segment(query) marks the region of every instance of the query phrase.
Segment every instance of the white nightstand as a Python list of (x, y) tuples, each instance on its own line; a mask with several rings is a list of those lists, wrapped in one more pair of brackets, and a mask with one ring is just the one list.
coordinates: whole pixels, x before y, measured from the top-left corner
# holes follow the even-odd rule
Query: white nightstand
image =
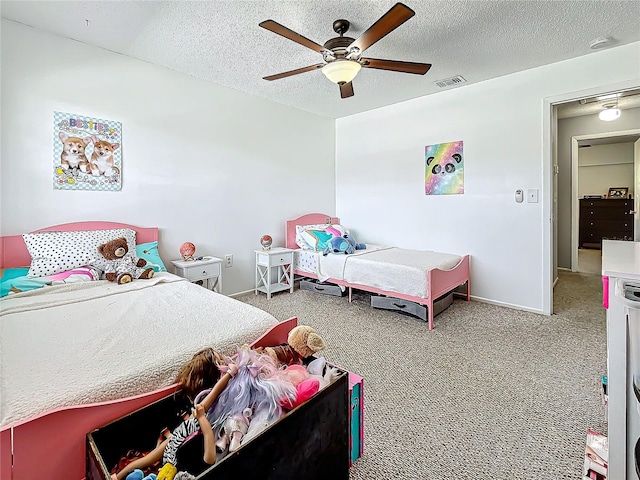
[(207, 256), (200, 260), (185, 261), (181, 260), (172, 260), (171, 262), (175, 267), (175, 274), (184, 278), (192, 282), (202, 281), (204, 286), (217, 292), (222, 294), (222, 267), (223, 259), (215, 257)]
[[(293, 260), (294, 250), (285, 248), (273, 248), (270, 250), (255, 250), (255, 262), (256, 266), (255, 281), (255, 295), (260, 291), (266, 293), (269, 300), (271, 297), (272, 293), (288, 290), (292, 293), (294, 288), (293, 277)], [(275, 275), (272, 275), (272, 270), (276, 270)]]

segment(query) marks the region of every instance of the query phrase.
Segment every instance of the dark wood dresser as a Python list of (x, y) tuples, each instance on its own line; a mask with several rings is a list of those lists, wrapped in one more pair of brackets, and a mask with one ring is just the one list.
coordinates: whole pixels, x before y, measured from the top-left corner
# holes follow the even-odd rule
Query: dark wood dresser
[(579, 248), (589, 247), (601, 249), (602, 239), (633, 240), (633, 214), (629, 212), (633, 210), (633, 199), (583, 199), (579, 200), (580, 204), (579, 219)]

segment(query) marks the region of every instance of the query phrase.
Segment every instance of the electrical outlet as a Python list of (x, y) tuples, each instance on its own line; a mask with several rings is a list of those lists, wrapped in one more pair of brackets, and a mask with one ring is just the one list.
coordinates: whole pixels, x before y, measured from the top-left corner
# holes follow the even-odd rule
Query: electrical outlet
[(224, 256), (225, 260), (225, 268), (232, 267), (233, 265), (233, 256), (232, 254), (228, 254)]

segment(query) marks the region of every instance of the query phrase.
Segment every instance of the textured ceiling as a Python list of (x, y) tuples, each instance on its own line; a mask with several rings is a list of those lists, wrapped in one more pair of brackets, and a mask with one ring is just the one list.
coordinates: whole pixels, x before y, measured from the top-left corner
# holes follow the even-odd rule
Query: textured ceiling
[(259, 27), (261, 21), (271, 19), (320, 44), (333, 37), (332, 22), (340, 17), (351, 21), (351, 28), (347, 35), (356, 38), (394, 5), (395, 1), (375, 0), (304, 0), (208, 1), (135, 2), (131, 1), (1, 1), (2, 17), (156, 64), (196, 77), (328, 117), (337, 118), (441, 91), (433, 82), (461, 74), (470, 84), (518, 71), (591, 53), (590, 42), (598, 37), (611, 36), (616, 46), (640, 40), (640, 1), (515, 1), (481, 1), (405, 0), (405, 4), (417, 12), (415, 16), (365, 51), (367, 57), (429, 63), (434, 67), (424, 76), (363, 68), (354, 81), (355, 97), (341, 99), (338, 86), (332, 83), (318, 70), (270, 82), (261, 77), (323, 62), (320, 54)]

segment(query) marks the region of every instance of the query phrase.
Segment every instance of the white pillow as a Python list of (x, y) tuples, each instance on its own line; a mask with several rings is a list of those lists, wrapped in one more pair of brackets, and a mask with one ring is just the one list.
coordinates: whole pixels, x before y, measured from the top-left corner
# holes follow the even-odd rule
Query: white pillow
[(296, 225), (296, 235), (295, 242), (301, 249), (306, 250), (316, 250), (314, 243), (309, 241), (309, 237), (305, 238), (308, 234), (306, 234), (306, 230), (323, 230), (331, 225), (328, 224), (313, 224), (311, 225)]
[(100, 245), (116, 238), (125, 237), (127, 240), (129, 251), (135, 253), (136, 235), (133, 229), (110, 229), (108, 230), (74, 231), (64, 232), (45, 232), (22, 235), (32, 260), (26, 277), (41, 277), (51, 275), (87, 265), (91, 265), (99, 255), (97, 248)]

